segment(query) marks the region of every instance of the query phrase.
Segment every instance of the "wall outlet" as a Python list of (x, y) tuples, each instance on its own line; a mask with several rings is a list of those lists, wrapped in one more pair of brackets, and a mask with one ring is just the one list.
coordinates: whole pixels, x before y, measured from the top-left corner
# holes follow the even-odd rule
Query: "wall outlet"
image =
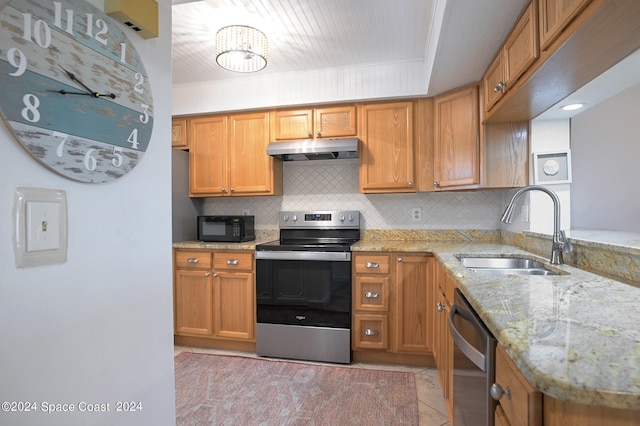
[(249, 209), (242, 209), (242, 214), (243, 216), (247, 216), (251, 214)]
[(421, 222), (422, 220), (422, 209), (418, 207), (413, 207), (415, 208), (411, 208), (410, 213), (411, 211), (411, 220), (414, 222)]

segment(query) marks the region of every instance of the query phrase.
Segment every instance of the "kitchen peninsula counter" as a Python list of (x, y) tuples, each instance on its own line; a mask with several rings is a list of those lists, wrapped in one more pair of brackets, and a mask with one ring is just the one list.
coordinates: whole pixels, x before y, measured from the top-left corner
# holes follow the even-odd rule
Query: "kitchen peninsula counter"
[[(430, 252), (440, 261), (486, 325), (532, 385), (550, 397), (575, 403), (625, 409), (640, 410), (640, 288), (567, 265), (549, 265), (548, 259), (503, 243), (499, 233), (476, 231), (427, 231), (430, 235), (408, 231), (399, 235), (391, 231), (379, 233), (364, 234), (363, 239), (352, 246), (352, 251)], [(492, 255), (505, 256), (522, 255), (546, 262), (550, 269), (557, 270), (563, 274), (545, 276), (483, 275), (467, 269), (457, 260), (456, 255)], [(638, 265), (624, 266), (633, 269)]]

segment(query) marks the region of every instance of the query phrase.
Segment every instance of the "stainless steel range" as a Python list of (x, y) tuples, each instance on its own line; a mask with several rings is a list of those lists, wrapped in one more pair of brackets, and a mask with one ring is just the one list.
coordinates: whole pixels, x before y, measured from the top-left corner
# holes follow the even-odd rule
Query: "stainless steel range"
[(257, 304), (256, 351), (259, 356), (264, 356), (341, 363), (351, 363), (351, 257), (350, 246), (360, 238), (360, 213), (356, 211), (284, 211), (279, 213), (280, 240), (256, 245), (256, 296)]

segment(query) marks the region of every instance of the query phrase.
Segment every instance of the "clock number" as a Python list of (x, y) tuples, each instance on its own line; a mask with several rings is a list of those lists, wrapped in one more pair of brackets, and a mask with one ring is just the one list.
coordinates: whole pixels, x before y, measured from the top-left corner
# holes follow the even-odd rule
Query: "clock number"
[(21, 76), (26, 71), (27, 63), (27, 59), (23, 52), (16, 48), (10, 48), (7, 52), (7, 59), (10, 65), (16, 68), (16, 71), (8, 74), (11, 76)]
[(134, 86), (134, 92), (141, 94), (143, 94), (144, 90), (142, 86), (144, 83), (144, 77), (141, 73), (137, 72), (135, 74), (136, 83)]
[(32, 94), (25, 94), (23, 97), (23, 102), (26, 107), (22, 109), (21, 114), (24, 119), (32, 123), (37, 123), (40, 119), (40, 114), (37, 108), (39, 107), (40, 103), (39, 98)]
[(95, 21), (95, 26), (99, 31), (94, 35), (93, 33), (94, 29), (94, 25), (93, 14), (88, 13), (86, 14), (87, 20), (87, 26), (86, 33), (89, 37), (93, 38), (102, 44), (107, 46), (108, 40), (104, 35), (108, 33), (108, 27), (106, 22), (100, 18)]
[(56, 150), (56, 154), (59, 158), (63, 156), (64, 147), (66, 140), (67, 142), (68, 134), (63, 133), (55, 131), (53, 133), (53, 137), (56, 138), (62, 138), (61, 142), (59, 143), (57, 148)]
[(121, 167), (123, 161), (122, 152), (122, 148), (120, 147), (115, 147), (115, 145), (113, 151), (114, 159), (113, 157), (111, 161), (114, 167)]
[(126, 64), (126, 53), (127, 47), (126, 43), (122, 42), (124, 43), (120, 43), (121, 48), (120, 61), (121, 63)]
[(73, 30), (73, 17), (74, 11), (71, 9), (65, 9), (66, 15), (66, 28), (63, 28), (62, 23), (62, 11), (61, 2), (54, 2), (54, 26), (60, 29), (65, 31), (69, 34), (74, 35)]
[(92, 153), (96, 150), (92, 148), (87, 151), (84, 158), (84, 164), (85, 168), (89, 171), (93, 171), (95, 170), (97, 166), (97, 162), (96, 158), (92, 156)]
[(143, 124), (147, 124), (149, 121), (149, 117), (148, 113), (149, 105), (143, 104), (141, 104), (141, 108), (143, 109), (143, 113), (139, 115), (140, 122)]
[(41, 20), (37, 20), (32, 25), (32, 18), (30, 13), (22, 13), (24, 22), (23, 39), (30, 42), (34, 42), (39, 46), (43, 48), (48, 48), (51, 43), (51, 31), (47, 23)]
[(136, 128), (137, 129), (133, 129), (127, 140), (132, 145), (132, 149), (138, 149), (138, 129)]

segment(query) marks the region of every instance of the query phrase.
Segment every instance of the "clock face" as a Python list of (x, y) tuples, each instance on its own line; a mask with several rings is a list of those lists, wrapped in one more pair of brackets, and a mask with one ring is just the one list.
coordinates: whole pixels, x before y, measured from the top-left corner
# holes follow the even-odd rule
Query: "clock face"
[(142, 158), (149, 144), (153, 126), (153, 101), (147, 73), (139, 55), (117, 23), (85, 0), (44, 1), (40, 0), (0, 0), (0, 111), (6, 123), (16, 138), (33, 157), (52, 170), (68, 178), (82, 182), (101, 183), (117, 179), (132, 170)]

